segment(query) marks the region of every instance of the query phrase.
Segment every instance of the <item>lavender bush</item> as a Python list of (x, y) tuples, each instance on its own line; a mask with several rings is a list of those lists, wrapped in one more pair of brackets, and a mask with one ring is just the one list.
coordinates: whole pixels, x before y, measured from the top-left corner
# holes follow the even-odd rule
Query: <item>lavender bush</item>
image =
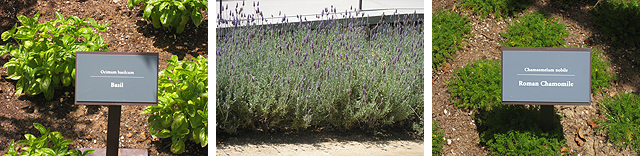
[[(359, 26), (365, 18), (356, 18), (359, 12), (348, 10), (340, 14), (335, 7), (323, 9), (318, 17), (329, 19), (314, 23), (288, 22), (285, 17), (279, 25), (259, 26), (254, 23), (265, 22), (262, 13), (257, 9), (249, 14), (242, 13), (243, 7), (230, 9), (225, 5), (224, 15), (229, 17), (218, 16), (218, 24), (231, 24), (235, 28), (217, 39), (216, 56), (217, 67), (216, 98), (216, 128), (225, 132), (234, 133), (241, 128), (253, 130), (285, 130), (304, 129), (311, 126), (347, 129), (358, 127), (370, 127), (400, 123), (409, 123), (416, 130), (422, 132), (423, 122), (423, 43), (423, 20), (414, 15), (396, 15), (398, 20), (392, 23), (378, 23), (377, 31), (366, 31), (370, 28)], [(336, 17), (343, 17), (347, 20), (337, 20)], [(299, 21), (305, 21), (302, 17), (298, 16)]]

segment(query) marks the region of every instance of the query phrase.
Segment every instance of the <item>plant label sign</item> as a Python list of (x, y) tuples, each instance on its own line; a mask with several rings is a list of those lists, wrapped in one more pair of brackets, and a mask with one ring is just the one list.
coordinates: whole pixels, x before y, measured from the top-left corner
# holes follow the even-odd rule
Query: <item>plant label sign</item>
[(519, 47), (502, 47), (502, 104), (527, 104), (550, 105), (590, 105), (591, 81), (591, 48), (541, 48)]
[(76, 63), (76, 104), (99, 105), (115, 105), (119, 104), (136, 105), (156, 105), (158, 100), (158, 83), (157, 79), (158, 75), (158, 53), (132, 53), (110, 52), (77, 52)]

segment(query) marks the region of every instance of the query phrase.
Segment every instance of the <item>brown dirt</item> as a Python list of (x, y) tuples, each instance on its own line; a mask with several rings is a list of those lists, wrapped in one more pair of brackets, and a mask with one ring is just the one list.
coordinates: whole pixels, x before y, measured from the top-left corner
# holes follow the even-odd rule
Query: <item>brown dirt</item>
[[(586, 122), (593, 119), (602, 120), (606, 118), (599, 110), (600, 102), (604, 97), (626, 92), (638, 93), (636, 88), (640, 87), (640, 69), (635, 67), (634, 59), (638, 52), (635, 48), (629, 49), (613, 47), (609, 41), (603, 38), (601, 32), (593, 25), (590, 10), (596, 1), (578, 2), (565, 8), (556, 2), (547, 0), (537, 0), (525, 12), (532, 12), (539, 11), (550, 15), (556, 18), (561, 18), (560, 22), (568, 25), (565, 29), (571, 32), (565, 40), (565, 45), (571, 47), (588, 47), (602, 49), (604, 58), (612, 62), (612, 70), (618, 75), (619, 80), (613, 83), (611, 89), (605, 90), (605, 94), (591, 94), (592, 106), (555, 106), (558, 115), (564, 116), (560, 120), (568, 148), (570, 153), (584, 155), (638, 155), (631, 148), (620, 149), (607, 142), (607, 135), (602, 132), (594, 133), (592, 128)], [(469, 42), (464, 42), (465, 48), (453, 54), (456, 59), (449, 62), (450, 68), (446, 69), (439, 68), (432, 73), (433, 80), (432, 93), (433, 99), (432, 118), (441, 124), (436, 128), (444, 130), (445, 138), (452, 140), (450, 144), (445, 143), (441, 155), (487, 155), (491, 153), (486, 146), (479, 142), (479, 128), (471, 117), (472, 111), (468, 109), (454, 106), (446, 87), (446, 82), (453, 77), (453, 70), (464, 67), (469, 61), (481, 59), (500, 59), (501, 54), (500, 49), (501, 45), (498, 41), (505, 40), (499, 33), (506, 31), (509, 25), (515, 21), (513, 16), (497, 20), (492, 17), (481, 18), (465, 10), (454, 7), (455, 0), (434, 0), (432, 4), (433, 10), (443, 8), (455, 11), (469, 18), (474, 36), (468, 38)], [(586, 137), (586, 141), (581, 147), (575, 140), (578, 129), (593, 133)], [(583, 45), (586, 38), (591, 39), (594, 43)], [(517, 16), (523, 15), (521, 11)]]
[[(164, 69), (167, 65), (166, 60), (172, 55), (178, 55), (180, 59), (187, 59), (199, 56), (208, 57), (207, 50), (207, 22), (208, 18), (206, 14), (202, 25), (198, 28), (190, 22), (182, 34), (176, 34), (153, 28), (152, 24), (142, 18), (142, 12), (139, 6), (129, 9), (126, 5), (126, 0), (4, 0), (0, 0), (0, 33), (10, 29), (17, 22), (16, 15), (20, 14), (28, 16), (32, 16), (40, 12), (40, 22), (55, 19), (54, 12), (59, 12), (65, 17), (72, 15), (82, 18), (93, 18), (100, 23), (112, 22), (106, 31), (100, 33), (109, 45), (108, 50), (114, 52), (144, 52), (159, 53), (160, 63), (159, 69)], [(8, 76), (5, 69), (0, 69), (0, 139), (0, 153), (5, 153), (11, 140), (24, 140), (23, 135), (28, 133), (39, 136), (39, 132), (33, 127), (32, 123), (36, 122), (48, 127), (53, 131), (59, 131), (68, 140), (75, 140), (69, 148), (105, 148), (108, 107), (104, 106), (96, 106), (74, 105), (74, 87), (69, 87), (57, 90), (52, 101), (46, 101), (42, 94), (35, 96), (15, 95), (15, 81), (5, 78)], [(131, 148), (148, 149), (150, 156), (161, 155), (175, 155), (169, 151), (171, 142), (170, 138), (164, 139), (152, 138), (149, 132), (147, 119), (149, 115), (141, 115), (140, 113), (146, 106), (123, 106), (120, 131), (120, 148)], [(184, 155), (207, 155), (207, 147), (202, 148), (191, 141), (187, 141)], [(4, 65), (11, 57), (3, 54), (0, 58), (0, 66)], [(0, 41), (0, 45), (15, 41), (11, 39), (5, 42)]]

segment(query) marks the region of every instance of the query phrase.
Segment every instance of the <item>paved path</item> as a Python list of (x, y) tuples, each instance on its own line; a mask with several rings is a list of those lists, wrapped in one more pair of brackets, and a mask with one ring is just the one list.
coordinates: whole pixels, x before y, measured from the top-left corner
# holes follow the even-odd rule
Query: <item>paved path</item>
[(397, 155), (408, 156), (424, 156), (424, 142), (406, 141), (370, 141), (366, 142), (350, 141), (342, 141), (340, 142), (324, 142), (309, 144), (288, 144), (284, 143), (278, 144), (265, 143), (259, 144), (232, 145), (220, 147), (218, 146), (216, 150), (216, 155), (221, 156), (238, 156), (271, 155), (286, 156), (297, 155), (320, 156), (350, 156), (357, 155), (380, 156), (393, 156)]

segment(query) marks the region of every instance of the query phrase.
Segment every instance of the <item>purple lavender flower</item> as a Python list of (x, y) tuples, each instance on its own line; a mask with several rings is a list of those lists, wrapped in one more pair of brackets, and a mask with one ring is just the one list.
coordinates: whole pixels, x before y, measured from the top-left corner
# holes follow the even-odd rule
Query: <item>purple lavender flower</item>
[(329, 68), (325, 68), (327, 69), (327, 77), (330, 73)]
[(385, 74), (386, 66), (384, 64), (383, 67), (382, 74)]

